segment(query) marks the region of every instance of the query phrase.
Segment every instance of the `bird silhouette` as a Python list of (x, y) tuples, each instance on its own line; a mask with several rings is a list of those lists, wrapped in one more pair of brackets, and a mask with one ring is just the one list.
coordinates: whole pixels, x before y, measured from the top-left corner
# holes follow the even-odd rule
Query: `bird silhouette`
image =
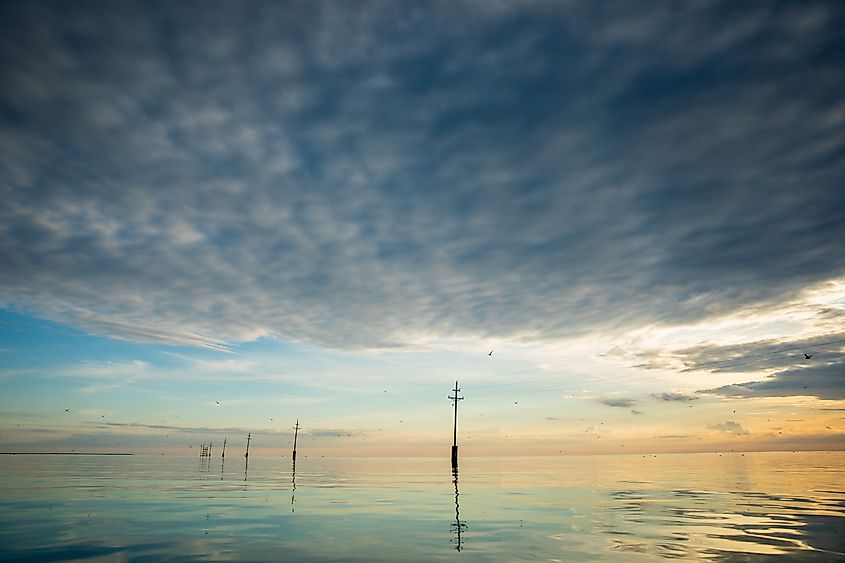
[(69, 409), (65, 409), (65, 412), (69, 412)]
[(219, 405), (221, 403), (219, 401), (215, 401), (217, 402), (215, 403)]
[(809, 354), (809, 355), (805, 353), (804, 354), (805, 359), (811, 359), (813, 356), (813, 354)]
[(492, 356), (493, 352), (493, 350), (491, 350), (488, 354), (488, 356)]

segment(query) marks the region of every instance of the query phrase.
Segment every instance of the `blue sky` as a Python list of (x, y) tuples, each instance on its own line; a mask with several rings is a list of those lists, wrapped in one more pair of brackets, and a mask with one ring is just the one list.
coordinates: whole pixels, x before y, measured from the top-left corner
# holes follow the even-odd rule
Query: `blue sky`
[(737, 446), (751, 449), (841, 446), (845, 317), (845, 99), (843, 8), (838, 2), (657, 2), (645, 6), (619, 2), (210, 2), (212, 3), (10, 2), (0, 7), (0, 306), (0, 449), (121, 447), (183, 451), (186, 444), (255, 431), (271, 449), (284, 447), (295, 418), (305, 419), (316, 452), (437, 453), (450, 427), (447, 392), (456, 379), (465, 383), (468, 439), (479, 453), (556, 453), (636, 446), (647, 451)]

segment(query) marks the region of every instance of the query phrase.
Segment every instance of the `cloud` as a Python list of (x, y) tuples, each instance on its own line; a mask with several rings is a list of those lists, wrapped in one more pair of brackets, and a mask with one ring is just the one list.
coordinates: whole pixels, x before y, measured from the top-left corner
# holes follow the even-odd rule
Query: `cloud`
[(710, 425), (707, 426), (708, 429), (723, 432), (739, 435), (747, 435), (750, 433), (744, 429), (741, 425), (732, 421), (728, 421), (723, 423)]
[[(707, 372), (717, 374), (736, 374), (732, 383), (718, 387), (701, 389), (695, 392), (733, 397), (765, 396), (769, 397), (814, 396), (823, 399), (840, 399), (845, 397), (845, 381), (841, 376), (845, 369), (845, 333), (837, 331), (801, 337), (806, 331), (817, 331), (820, 327), (815, 323), (819, 315), (815, 305), (806, 301), (788, 309), (793, 315), (785, 317), (782, 307), (772, 319), (758, 319), (757, 324), (770, 324), (770, 330), (777, 332), (798, 332), (798, 337), (784, 337), (742, 341), (744, 334), (730, 338), (731, 344), (702, 344), (680, 348), (659, 350), (644, 348), (636, 353), (636, 357), (649, 356), (649, 362), (635, 367), (650, 369), (676, 370), (680, 368), (686, 372)], [(663, 401), (696, 400), (695, 394), (670, 392), (652, 394), (653, 398)], [(714, 338), (720, 338), (719, 330), (698, 327), (699, 333)], [(841, 301), (843, 295), (841, 288), (827, 296)], [(821, 315), (828, 317), (832, 315), (827, 308)], [(835, 319), (842, 319), (842, 314), (835, 314)], [(741, 327), (748, 321), (739, 321)]]
[[(223, 434), (227, 433), (244, 434), (248, 433), (264, 435), (294, 435), (292, 430), (261, 429), (257, 433), (255, 429), (242, 427), (207, 427), (183, 426), (160, 424), (100, 422), (89, 424), (89, 427), (108, 429), (118, 429), (122, 428), (139, 429), (158, 431), (169, 431), (187, 433)], [(317, 428), (309, 430), (302, 430), (299, 434), (303, 436), (324, 438), (329, 437), (359, 437), (367, 431), (359, 429), (327, 428)]]
[(671, 402), (680, 401), (684, 402), (697, 400), (698, 396), (681, 393), (673, 392), (665, 392), (663, 393), (656, 393), (652, 394), (652, 397), (658, 400), (662, 401)]
[(718, 387), (699, 391), (699, 392), (738, 398), (763, 397), (814, 396), (820, 399), (831, 400), (845, 400), (845, 381), (843, 377), (845, 373), (845, 354), (838, 353), (832, 356), (828, 361), (816, 365), (778, 371), (765, 379)]
[(636, 400), (625, 398), (605, 398), (598, 401), (607, 406), (613, 407), (624, 408), (628, 408), (636, 404)]
[[(731, 346), (703, 346), (681, 351), (679, 355), (688, 358), (689, 368), (717, 372), (764, 372), (765, 376), (758, 379), (697, 391), (703, 393), (734, 397), (770, 397), (815, 396), (821, 399), (839, 400), (845, 398), (845, 381), (842, 376), (845, 372), (845, 333), (835, 333), (791, 341), (770, 341), (754, 342)], [(809, 360), (804, 354), (812, 356)]]
[(154, 371), (148, 362), (135, 360), (120, 362), (86, 362), (81, 364), (64, 367), (47, 371), (50, 375), (57, 376), (103, 380), (111, 380), (130, 381), (149, 378), (153, 375)]
[(217, 348), (271, 334), (285, 340), (342, 348), (377, 348), (412, 344), (434, 336), (551, 339), (653, 323), (690, 321), (790, 298), (807, 286), (845, 274), (845, 193), (841, 191), (844, 107), (838, 95), (845, 86), (834, 52), (845, 9), (837, 4), (774, 6), (721, 2), (645, 8), (618, 3), (604, 10), (542, 2), (493, 8), (485, 3), (407, 7), (390, 2), (261, 4), (249, 11), (229, 2), (204, 4), (106, 3), (83, 5), (13, 3), (3, 6), (0, 32), (0, 302), (110, 337)]
[[(838, 357), (845, 349), (845, 333), (837, 332), (789, 341), (770, 339), (771, 340), (749, 342), (726, 346), (704, 345), (678, 351), (675, 356), (683, 359), (687, 366), (687, 371), (700, 370), (729, 373), (744, 372), (791, 368), (797, 365), (810, 365)], [(812, 355), (811, 362), (804, 355)]]

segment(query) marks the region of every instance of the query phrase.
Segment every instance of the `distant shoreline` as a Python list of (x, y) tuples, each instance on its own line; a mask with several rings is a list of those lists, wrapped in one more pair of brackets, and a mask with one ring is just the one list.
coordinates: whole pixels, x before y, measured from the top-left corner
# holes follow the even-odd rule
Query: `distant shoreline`
[(92, 456), (131, 456), (136, 454), (130, 453), (98, 453), (76, 452), (0, 452), (0, 455), (69, 455)]

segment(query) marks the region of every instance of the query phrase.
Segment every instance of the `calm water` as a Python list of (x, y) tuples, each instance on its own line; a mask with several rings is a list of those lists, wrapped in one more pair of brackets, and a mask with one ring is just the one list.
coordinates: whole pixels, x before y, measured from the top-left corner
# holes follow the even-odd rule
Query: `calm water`
[(742, 561), (785, 560), (845, 561), (845, 453), (806, 453), (718, 454), (541, 458), (463, 458), (456, 484), (447, 459), (331, 459), (300, 457), (294, 475), (290, 459), (252, 458), (246, 473), (242, 456), (204, 461), (191, 457), (143, 457), (0, 456), (0, 560), (90, 560), (112, 561), (209, 560), (300, 561), (582, 561), (589, 560), (630, 561), (668, 558)]

